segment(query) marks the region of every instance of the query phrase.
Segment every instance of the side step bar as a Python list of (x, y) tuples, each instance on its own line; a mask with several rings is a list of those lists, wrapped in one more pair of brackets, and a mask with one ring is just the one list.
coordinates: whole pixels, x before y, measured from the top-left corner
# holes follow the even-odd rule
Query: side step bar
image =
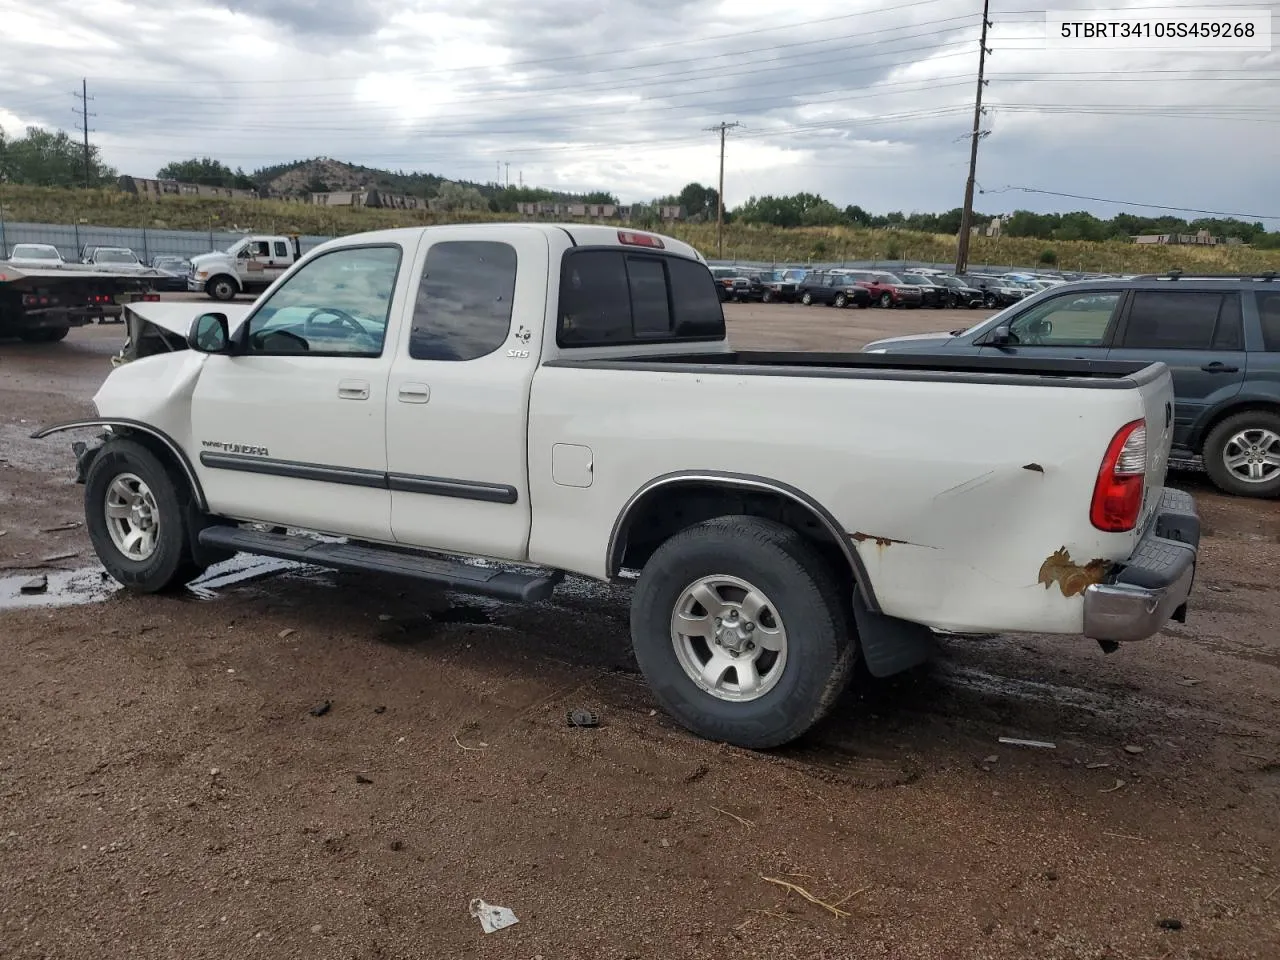
[(201, 546), (298, 561), (341, 570), (371, 572), (403, 576), (426, 581), (461, 591), (515, 601), (534, 602), (548, 599), (563, 578), (563, 571), (528, 574), (469, 564), (395, 550), (320, 541), (305, 536), (265, 532), (232, 526), (210, 526), (200, 531), (198, 539)]

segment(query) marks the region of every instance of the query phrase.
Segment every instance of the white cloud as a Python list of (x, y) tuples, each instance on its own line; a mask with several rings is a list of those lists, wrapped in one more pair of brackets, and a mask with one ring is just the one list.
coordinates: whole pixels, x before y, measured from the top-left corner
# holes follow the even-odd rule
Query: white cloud
[[(827, 0), (785, 7), (774, 0), (603, 0), (587, 5), (554, 0), (179, 0), (159, 5), (132, 0), (104, 0), (89, 7), (66, 0), (48, 0), (5, 13), (5, 55), (0, 61), (0, 125), (12, 133), (31, 123), (75, 129), (73, 91), (89, 76), (94, 142), (120, 171), (148, 176), (170, 160), (208, 154), (245, 169), (318, 155), (483, 182), (510, 163), (511, 180), (564, 189), (611, 189), (628, 201), (676, 191), (689, 180), (716, 183), (719, 137), (705, 129), (722, 120), (742, 123), (729, 134), (725, 197), (732, 206), (753, 194), (809, 191), (872, 210), (945, 210), (960, 204), (971, 124), (979, 12), (970, 0), (909, 0), (878, 7)], [(1257, 214), (1276, 214), (1274, 160), (1280, 147), (1280, 54), (1045, 50), (1043, 16), (1005, 0), (992, 13), (987, 104), (978, 175), (982, 210), (1088, 208), (1107, 216), (1120, 208), (1009, 191), (1012, 186)]]

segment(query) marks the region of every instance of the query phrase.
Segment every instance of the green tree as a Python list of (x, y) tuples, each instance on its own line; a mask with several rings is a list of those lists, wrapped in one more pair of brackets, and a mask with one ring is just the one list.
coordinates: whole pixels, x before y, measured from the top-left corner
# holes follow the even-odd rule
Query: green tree
[(1046, 248), (1039, 256), (1038, 260), (1041, 265), (1053, 266), (1057, 264), (1058, 260), (1056, 252), (1051, 248)]
[[(24, 136), (11, 140), (0, 134), (0, 182), (37, 186), (76, 187), (86, 185), (84, 146), (63, 131), (51, 131), (35, 126), (27, 128)], [(88, 186), (101, 186), (116, 180), (116, 171), (102, 162), (97, 147), (91, 144), (89, 148)]]
[(828, 201), (823, 200), (806, 208), (801, 215), (801, 224), (807, 226), (833, 226), (845, 222), (844, 214), (833, 204)]
[[(248, 181), (242, 170), (234, 171), (228, 166), (214, 159), (206, 157), (171, 162), (160, 169), (157, 173), (158, 178), (208, 186), (231, 187), (236, 186), (238, 177), (244, 181)], [(252, 188), (252, 182), (247, 185)]]
[(685, 186), (677, 196), (673, 198), (673, 202), (683, 207), (689, 219), (713, 220), (718, 216), (719, 196), (716, 189), (704, 186), (696, 182), (691, 182)]

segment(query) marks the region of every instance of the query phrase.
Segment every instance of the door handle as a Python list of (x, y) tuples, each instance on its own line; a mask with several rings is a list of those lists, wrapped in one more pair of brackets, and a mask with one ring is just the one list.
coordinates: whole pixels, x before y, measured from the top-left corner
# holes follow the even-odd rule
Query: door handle
[(344, 399), (365, 400), (369, 398), (370, 390), (368, 382), (359, 380), (340, 380), (338, 386), (338, 397)]
[(428, 385), (420, 383), (402, 383), (398, 391), (398, 401), (405, 403), (428, 403), (430, 398), (430, 389)]
[(1239, 367), (1232, 365), (1228, 365), (1218, 361), (1214, 361), (1201, 367), (1201, 371), (1212, 373), (1233, 373), (1238, 372)]

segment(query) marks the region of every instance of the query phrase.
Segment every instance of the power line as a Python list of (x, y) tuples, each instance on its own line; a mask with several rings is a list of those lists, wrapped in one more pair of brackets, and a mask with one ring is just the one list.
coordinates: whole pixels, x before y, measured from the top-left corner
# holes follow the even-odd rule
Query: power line
[(1211, 216), (1224, 217), (1248, 221), (1280, 221), (1280, 215), (1265, 215), (1236, 213), (1121, 200), (1103, 198), (1037, 189), (1028, 187), (1011, 185), (1003, 188), (984, 192), (995, 194), (1013, 191), (1050, 196), (1149, 209), (1154, 209), (1185, 213), (1197, 213)]

